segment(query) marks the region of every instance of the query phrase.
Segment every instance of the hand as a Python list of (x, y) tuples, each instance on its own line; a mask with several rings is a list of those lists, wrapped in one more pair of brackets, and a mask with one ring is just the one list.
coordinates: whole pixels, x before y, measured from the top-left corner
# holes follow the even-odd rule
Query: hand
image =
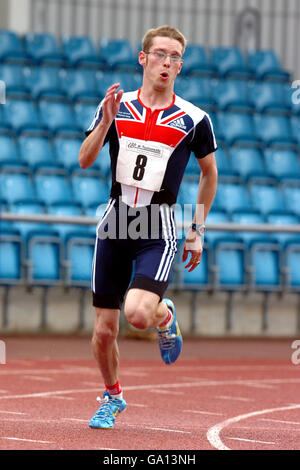
[(123, 95), (123, 90), (119, 90), (116, 95), (116, 92), (120, 85), (119, 83), (115, 83), (115, 84), (108, 88), (103, 102), (102, 107), (103, 116), (102, 121), (110, 125), (119, 111), (121, 99)]
[(187, 265), (185, 265), (185, 268), (191, 268), (187, 270), (190, 272), (196, 268), (200, 262), (202, 254), (203, 248), (202, 243), (201, 236), (191, 229), (190, 229), (186, 237), (183, 250), (182, 261), (185, 262), (188, 257), (189, 252), (191, 255), (190, 259)]

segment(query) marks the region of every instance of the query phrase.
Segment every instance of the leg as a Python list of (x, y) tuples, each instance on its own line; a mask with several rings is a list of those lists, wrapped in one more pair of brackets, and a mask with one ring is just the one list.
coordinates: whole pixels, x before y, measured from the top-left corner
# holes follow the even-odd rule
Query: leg
[(126, 317), (131, 325), (139, 329), (144, 329), (157, 327), (168, 317), (168, 309), (166, 304), (160, 301), (160, 296), (155, 293), (141, 289), (131, 288), (128, 292), (125, 302), (124, 311)]
[(95, 321), (92, 342), (93, 353), (104, 380), (105, 384), (111, 386), (115, 384), (118, 380), (119, 352), (117, 341), (117, 339), (119, 328), (119, 322), (120, 310), (116, 309), (100, 308), (95, 307)]

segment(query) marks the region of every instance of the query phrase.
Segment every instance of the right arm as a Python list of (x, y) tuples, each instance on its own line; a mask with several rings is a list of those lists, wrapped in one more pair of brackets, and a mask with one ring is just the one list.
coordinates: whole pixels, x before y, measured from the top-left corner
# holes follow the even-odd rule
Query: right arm
[(121, 98), (123, 94), (123, 90), (121, 90), (115, 95), (116, 91), (120, 84), (118, 83), (111, 86), (107, 91), (102, 104), (102, 119), (95, 129), (86, 137), (81, 146), (79, 153), (79, 163), (81, 168), (85, 169), (93, 165), (98, 156), (100, 151), (103, 146), (106, 135), (113, 121), (119, 110)]

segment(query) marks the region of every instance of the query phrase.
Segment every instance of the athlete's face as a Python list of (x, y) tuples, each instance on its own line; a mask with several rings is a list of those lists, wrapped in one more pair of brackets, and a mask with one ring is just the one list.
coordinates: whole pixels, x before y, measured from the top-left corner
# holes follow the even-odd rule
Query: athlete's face
[(153, 87), (159, 91), (162, 91), (169, 88), (173, 89), (175, 79), (182, 67), (182, 62), (181, 58), (182, 54), (182, 46), (179, 41), (166, 37), (155, 37), (149, 49), (149, 51), (141, 52), (139, 57), (140, 63), (144, 68), (144, 77)]

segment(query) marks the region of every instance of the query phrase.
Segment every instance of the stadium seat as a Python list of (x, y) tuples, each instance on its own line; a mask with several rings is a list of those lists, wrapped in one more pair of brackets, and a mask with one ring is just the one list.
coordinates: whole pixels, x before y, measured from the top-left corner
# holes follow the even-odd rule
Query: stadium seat
[(220, 209), (227, 211), (229, 213), (238, 209), (248, 209), (251, 207), (251, 203), (248, 192), (244, 185), (240, 183), (232, 183), (220, 182), (217, 187), (216, 195), (215, 198), (214, 207)]
[(246, 80), (229, 79), (225, 80), (223, 79), (219, 79), (214, 82), (212, 87), (213, 93), (213, 98), (217, 106), (218, 110), (237, 112), (253, 112), (254, 107), (249, 98), (248, 87)]
[(90, 101), (80, 100), (74, 103), (73, 107), (77, 124), (82, 132), (85, 132), (91, 124), (94, 118), (96, 110), (100, 102), (100, 98), (99, 100)]
[[(59, 202), (60, 203), (55, 203), (47, 206), (47, 213), (52, 215), (63, 216), (82, 216), (81, 208), (78, 204), (71, 202), (67, 203)], [(57, 222), (52, 223), (52, 228), (57, 231), (62, 241), (65, 242), (68, 236), (73, 233), (87, 233), (87, 228), (85, 225), (71, 224), (70, 223), (66, 224)]]
[(82, 66), (93, 67), (98, 68), (103, 62), (97, 52), (96, 48), (91, 38), (87, 36), (73, 36), (63, 35), (61, 39), (62, 50), (68, 64), (72, 67)]
[(286, 282), (287, 288), (291, 291), (300, 292), (300, 271), (299, 267), (300, 263), (300, 242), (295, 240), (291, 240), (286, 244), (286, 248), (284, 254), (284, 265), (286, 276)]
[(95, 168), (99, 170), (103, 178), (107, 178), (110, 176), (111, 172), (111, 163), (109, 149), (109, 144), (107, 143), (101, 149), (98, 157), (94, 163), (93, 168)]
[(26, 280), (29, 285), (46, 286), (51, 286), (60, 284), (62, 280), (61, 277), (61, 247), (60, 240), (57, 233), (54, 231), (48, 230), (50, 231), (36, 232), (32, 233), (27, 242), (27, 246), (26, 267), (27, 265)]
[(263, 50), (252, 50), (248, 52), (248, 63), (253, 73), (258, 80), (269, 80), (288, 81), (290, 77), (290, 74), (282, 68), (278, 58), (276, 54), (273, 50)]
[(62, 171), (55, 171), (39, 169), (35, 174), (34, 179), (36, 191), (39, 200), (43, 202), (46, 206), (51, 205), (55, 203), (62, 202), (73, 202), (73, 195), (71, 186), (67, 178), (65, 173)]
[[(235, 232), (231, 232), (226, 230), (216, 230), (208, 228), (205, 234), (205, 240), (212, 249), (218, 241), (225, 240), (231, 241), (236, 238)], [(226, 224), (231, 221), (228, 214), (225, 210), (220, 210), (212, 208), (208, 214), (206, 220), (206, 225), (209, 227), (210, 224)]]
[(255, 122), (253, 117), (251, 114), (231, 112), (217, 112), (217, 129), (221, 139), (229, 146), (233, 145), (256, 146), (260, 145), (260, 139), (255, 126)]
[(265, 242), (261, 242), (253, 243), (251, 248), (249, 251), (249, 270), (251, 274), (251, 278), (250, 282), (252, 287), (256, 290), (267, 291), (276, 291), (282, 288), (280, 250), (280, 246), (274, 242), (267, 243)]
[(241, 177), (245, 180), (249, 177), (257, 175), (265, 175), (265, 170), (263, 156), (261, 150), (257, 148), (251, 147), (232, 147), (229, 151), (229, 159), (231, 168)]
[(60, 79), (62, 84), (62, 88), (65, 93), (69, 98), (69, 99), (74, 101), (80, 99), (88, 100), (89, 99), (96, 100), (99, 96), (97, 91), (96, 84), (95, 71), (91, 70), (83, 69), (62, 69), (60, 72)]
[[(264, 216), (257, 210), (250, 209), (248, 210), (238, 210), (233, 212), (231, 216), (233, 223), (244, 225), (255, 224), (265, 224), (266, 222)], [(269, 241), (270, 239), (269, 233), (265, 232), (249, 231), (240, 230), (238, 233), (238, 237), (242, 240), (244, 244), (248, 246), (255, 241), (264, 240)]]
[(282, 193), (276, 185), (255, 182), (250, 185), (249, 189), (252, 203), (252, 207), (259, 211), (265, 215), (270, 212), (277, 210), (284, 210), (285, 206)]
[(184, 204), (191, 205), (195, 205), (197, 200), (198, 184), (198, 182), (192, 181), (188, 181), (184, 180), (181, 185), (179, 190), (178, 197), (178, 203), (184, 205)]
[(21, 173), (20, 168), (15, 171), (9, 169), (0, 173), (0, 198), (9, 203), (13, 203), (21, 200), (28, 199), (34, 200), (36, 196), (35, 188), (31, 178), (27, 170), (24, 169)]
[(200, 168), (197, 160), (193, 152), (192, 151), (187, 165), (185, 170), (184, 177), (185, 178), (189, 177), (193, 179), (198, 179), (200, 175)]
[(281, 188), (285, 205), (285, 207), (287, 211), (292, 212), (297, 215), (299, 216), (300, 214), (300, 189), (299, 180), (297, 184), (297, 182), (285, 182), (282, 184), (282, 188)]
[(68, 102), (63, 100), (59, 100), (41, 99), (38, 104), (42, 122), (43, 125), (47, 127), (48, 131), (54, 135), (63, 134), (75, 134), (80, 132), (79, 126), (77, 124), (75, 116), (72, 108)]
[(300, 171), (299, 154), (295, 150), (285, 149), (266, 149), (264, 152), (264, 159), (266, 168), (269, 174), (279, 179), (279, 180), (286, 177), (296, 178), (295, 179), (300, 178)]
[(245, 270), (245, 248), (243, 244), (238, 241), (223, 241), (216, 244), (214, 250), (214, 264), (215, 278), (214, 283), (217, 288), (221, 290), (227, 290), (234, 291), (243, 289), (246, 283)]
[(58, 98), (65, 96), (66, 94), (61, 85), (61, 80), (59, 72), (60, 68), (57, 66), (36, 66), (32, 67), (24, 67), (24, 78), (26, 87), (30, 90), (31, 95), (36, 99), (40, 99), (41, 97)]
[(20, 97), (29, 98), (29, 91), (26, 85), (24, 78), (24, 69), (23, 65), (17, 64), (11, 64), (5, 63), (0, 65), (0, 79), (5, 83), (6, 91), (6, 96), (15, 97)]
[(182, 98), (207, 111), (214, 108), (215, 103), (213, 98), (209, 79), (203, 77), (185, 76), (181, 76), (176, 79), (175, 86), (175, 93)]
[(259, 137), (267, 148), (269, 146), (274, 146), (289, 147), (291, 148), (296, 146), (297, 142), (293, 135), (290, 118), (286, 116), (277, 115), (259, 114), (255, 114), (254, 118), (255, 122), (256, 131)]
[(126, 92), (127, 91), (134, 91), (140, 88), (142, 82), (142, 78), (140, 74), (134, 71), (136, 70), (130, 71), (114, 69), (109, 71), (105, 70), (100, 70), (96, 72), (97, 89), (99, 96), (99, 102), (105, 95), (108, 88), (114, 83), (120, 83), (120, 89), (122, 89)]
[(115, 39), (101, 38), (99, 42), (100, 53), (100, 57), (105, 61), (105, 63), (109, 69), (130, 70), (136, 70), (136, 58), (133, 52), (133, 49), (129, 40), (125, 39)]
[(218, 173), (220, 177), (228, 176), (233, 178), (237, 175), (234, 169), (231, 164), (231, 162), (228, 155), (228, 151), (221, 147), (218, 147), (217, 151), (215, 153), (216, 162), (218, 170)]
[(0, 285), (14, 285), (20, 283), (22, 280), (22, 240), (18, 231), (12, 230), (5, 230), (1, 229), (0, 236), (0, 257), (1, 261), (0, 266)]
[(292, 116), (290, 121), (291, 125), (293, 138), (297, 141), (298, 145), (300, 144), (300, 116)]
[[(9, 211), (16, 214), (43, 214), (45, 211), (43, 204), (35, 200), (21, 200), (17, 202), (9, 205)], [(23, 240), (27, 241), (30, 235), (34, 231), (45, 231), (49, 230), (49, 224), (42, 222), (13, 221), (13, 226), (21, 235)]]
[(95, 241), (95, 235), (89, 234), (84, 235), (79, 233), (77, 237), (74, 234), (68, 237), (66, 254), (67, 266), (67, 285), (82, 287), (90, 287), (91, 280)]
[(204, 247), (202, 254), (200, 263), (193, 271), (189, 272), (184, 266), (189, 263), (190, 258), (190, 254), (187, 259), (183, 264), (181, 260), (182, 258), (183, 248), (184, 242), (182, 241), (178, 246), (178, 250), (176, 256), (174, 260), (173, 273), (173, 282), (186, 290), (200, 290), (208, 288), (210, 282), (209, 267), (209, 250), (207, 246)]
[(183, 63), (182, 73), (185, 75), (189, 75), (194, 74), (198, 76), (212, 77), (216, 72), (216, 67), (211, 63), (207, 53), (205, 47), (198, 44), (189, 43), (186, 47), (183, 58), (184, 62)]
[(25, 49), (28, 55), (33, 62), (37, 64), (50, 65), (63, 65), (64, 59), (59, 46), (54, 35), (48, 32), (39, 33), (35, 32), (31, 32), (29, 33), (25, 33), (24, 38)]
[(253, 82), (248, 86), (249, 92), (249, 98), (252, 105), (256, 112), (261, 113), (267, 112), (270, 113), (276, 113), (287, 114), (291, 112), (291, 101), (288, 100), (290, 87), (286, 83), (268, 82)]
[(79, 161), (78, 163), (79, 151), (83, 140), (78, 138), (72, 137), (63, 136), (59, 136), (53, 139), (54, 148), (57, 162), (63, 165), (66, 170), (70, 171), (74, 169), (79, 169)]
[(6, 104), (4, 108), (5, 116), (6, 121), (9, 125), (16, 133), (29, 132), (41, 132), (45, 130), (45, 126), (41, 122), (40, 116), (37, 108), (34, 102), (30, 100), (18, 99), (12, 99), (8, 98)]
[(213, 64), (216, 68), (218, 73), (221, 77), (231, 77), (248, 78), (251, 76), (251, 72), (246, 62), (240, 49), (233, 47), (212, 47), (211, 52), (211, 60)]
[(0, 62), (7, 62), (22, 63), (22, 64), (27, 63), (29, 58), (25, 50), (23, 43), (21, 39), (15, 32), (6, 30), (0, 30)]
[(18, 139), (19, 145), (22, 161), (26, 163), (33, 171), (40, 165), (45, 164), (43, 165), (55, 164), (55, 157), (53, 149), (50, 140), (46, 136), (40, 135), (21, 135)]
[(8, 164), (13, 163), (20, 164), (22, 163), (19, 149), (17, 143), (15, 139), (12, 135), (6, 134), (0, 134), (0, 167), (4, 164)]
[[(299, 224), (299, 217), (292, 213), (289, 213), (285, 211), (275, 211), (277, 212), (267, 214), (267, 223), (274, 225), (292, 225)], [(300, 244), (300, 233), (284, 232), (280, 232), (272, 233), (273, 238), (283, 247), (285, 246), (288, 241), (297, 240)]]
[(80, 204), (85, 208), (93, 204), (99, 204), (103, 203), (107, 201), (109, 196), (109, 191), (106, 183), (97, 175), (85, 173), (86, 174), (78, 173), (74, 172), (71, 179), (72, 185), (75, 201)]

